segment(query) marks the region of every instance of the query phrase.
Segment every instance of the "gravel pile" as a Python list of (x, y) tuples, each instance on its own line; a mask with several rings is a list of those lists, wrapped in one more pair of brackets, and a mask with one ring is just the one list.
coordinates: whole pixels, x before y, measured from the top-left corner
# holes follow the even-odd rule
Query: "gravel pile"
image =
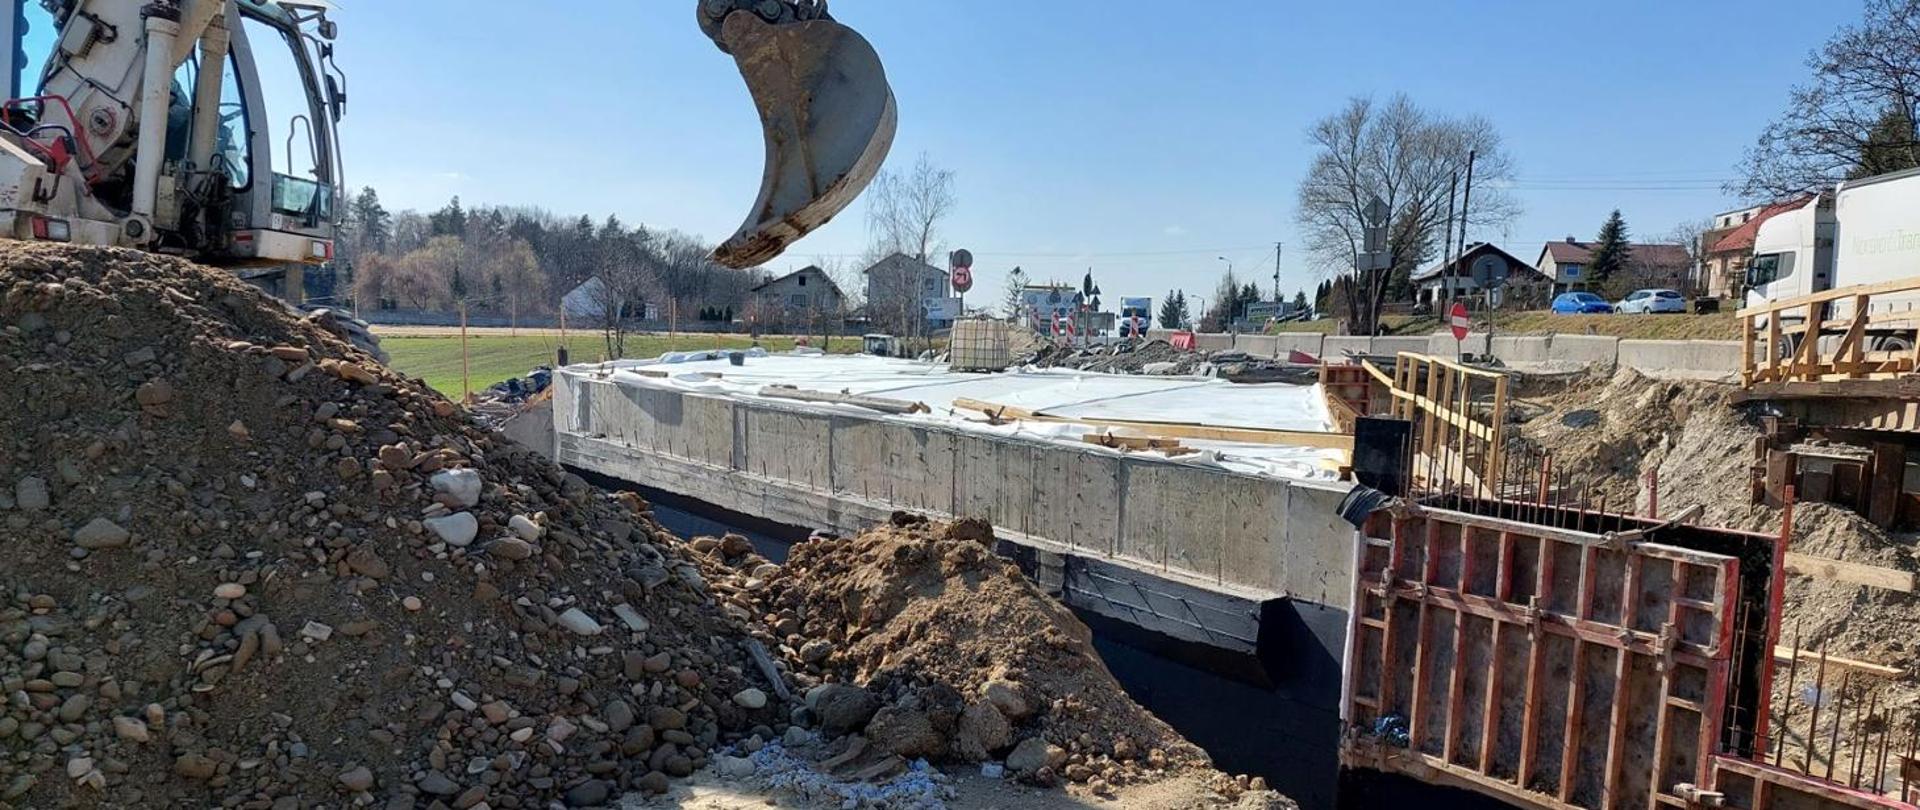
[(0, 807), (388, 807), (513, 808), (602, 805), (628, 790), (658, 793), (743, 735), (781, 735), (790, 713), (748, 655), (742, 610), (722, 608), (685, 546), (657, 526), (639, 498), (607, 496), (472, 422), (423, 384), (381, 367), (314, 318), (303, 319), (220, 271), (128, 250), (0, 244), (0, 442)]
[(997, 764), (1013, 776), (1038, 784), (1070, 783), (1099, 796), (1127, 784), (1160, 781), (1188, 771), (1213, 774), (1223, 801), (1266, 792), (1260, 780), (1232, 779), (1213, 771), (1206, 754), (1131, 700), (1094, 652), (1091, 632), (1072, 613), (1033, 586), (1014, 565), (994, 555), (991, 528), (979, 521), (939, 524), (898, 513), (891, 522), (851, 539), (816, 538), (794, 547), (785, 566), (762, 566), (743, 595), (750, 600), (804, 690), (802, 719), (816, 726), (850, 768), (866, 763), (884, 773), (886, 760)]

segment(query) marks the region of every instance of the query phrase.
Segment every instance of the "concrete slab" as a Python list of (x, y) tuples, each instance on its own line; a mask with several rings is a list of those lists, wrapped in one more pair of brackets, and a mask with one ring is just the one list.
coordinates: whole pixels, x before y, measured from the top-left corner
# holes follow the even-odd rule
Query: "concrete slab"
[(1263, 335), (1238, 335), (1234, 341), (1234, 348), (1257, 357), (1275, 357), (1277, 342), (1273, 336)]
[(1552, 336), (1549, 346), (1548, 362), (1565, 363), (1592, 366), (1611, 366), (1617, 363), (1619, 338), (1605, 336), (1575, 335), (1557, 334)]
[(1291, 351), (1299, 351), (1319, 357), (1322, 353), (1323, 335), (1317, 334), (1295, 334), (1289, 333), (1275, 336), (1276, 346), (1276, 356), (1284, 357)]
[(1492, 354), (1506, 363), (1533, 363), (1546, 362), (1549, 358), (1550, 338), (1545, 336), (1495, 336), (1491, 343)]
[[(1431, 344), (1429, 336), (1380, 336), (1372, 338), (1371, 350), (1376, 355), (1391, 355), (1403, 352), (1429, 354)], [(1449, 353), (1442, 356), (1452, 356), (1450, 351)]]
[(1659, 340), (1621, 340), (1618, 347), (1618, 364), (1652, 375), (1674, 378), (1713, 380), (1727, 379), (1737, 376), (1741, 369), (1741, 343), (1733, 341)]
[(1349, 352), (1360, 354), (1367, 354), (1372, 352), (1373, 338), (1362, 336), (1325, 336), (1322, 341), (1323, 359), (1336, 360), (1342, 359)]

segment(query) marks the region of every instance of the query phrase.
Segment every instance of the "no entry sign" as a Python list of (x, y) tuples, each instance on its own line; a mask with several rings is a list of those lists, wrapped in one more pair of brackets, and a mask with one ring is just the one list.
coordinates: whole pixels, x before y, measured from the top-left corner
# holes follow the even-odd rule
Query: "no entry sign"
[(1453, 336), (1459, 341), (1464, 341), (1469, 334), (1471, 323), (1469, 312), (1464, 302), (1456, 301), (1450, 310), (1448, 318)]

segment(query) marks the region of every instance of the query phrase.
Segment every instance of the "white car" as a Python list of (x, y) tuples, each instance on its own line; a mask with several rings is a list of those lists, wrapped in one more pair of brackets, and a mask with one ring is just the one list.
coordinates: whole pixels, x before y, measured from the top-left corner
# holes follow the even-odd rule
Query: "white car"
[(1615, 311), (1622, 314), (1633, 313), (1643, 314), (1660, 313), (1685, 313), (1687, 309), (1686, 299), (1678, 292), (1670, 289), (1641, 289), (1633, 292), (1615, 305)]

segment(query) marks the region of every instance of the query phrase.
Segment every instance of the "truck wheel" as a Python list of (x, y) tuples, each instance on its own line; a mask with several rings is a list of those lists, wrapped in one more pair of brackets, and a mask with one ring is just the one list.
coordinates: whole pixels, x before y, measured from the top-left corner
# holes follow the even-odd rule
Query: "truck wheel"
[(1914, 337), (1910, 335), (1884, 335), (1870, 337), (1867, 348), (1871, 351), (1911, 352), (1914, 348)]

